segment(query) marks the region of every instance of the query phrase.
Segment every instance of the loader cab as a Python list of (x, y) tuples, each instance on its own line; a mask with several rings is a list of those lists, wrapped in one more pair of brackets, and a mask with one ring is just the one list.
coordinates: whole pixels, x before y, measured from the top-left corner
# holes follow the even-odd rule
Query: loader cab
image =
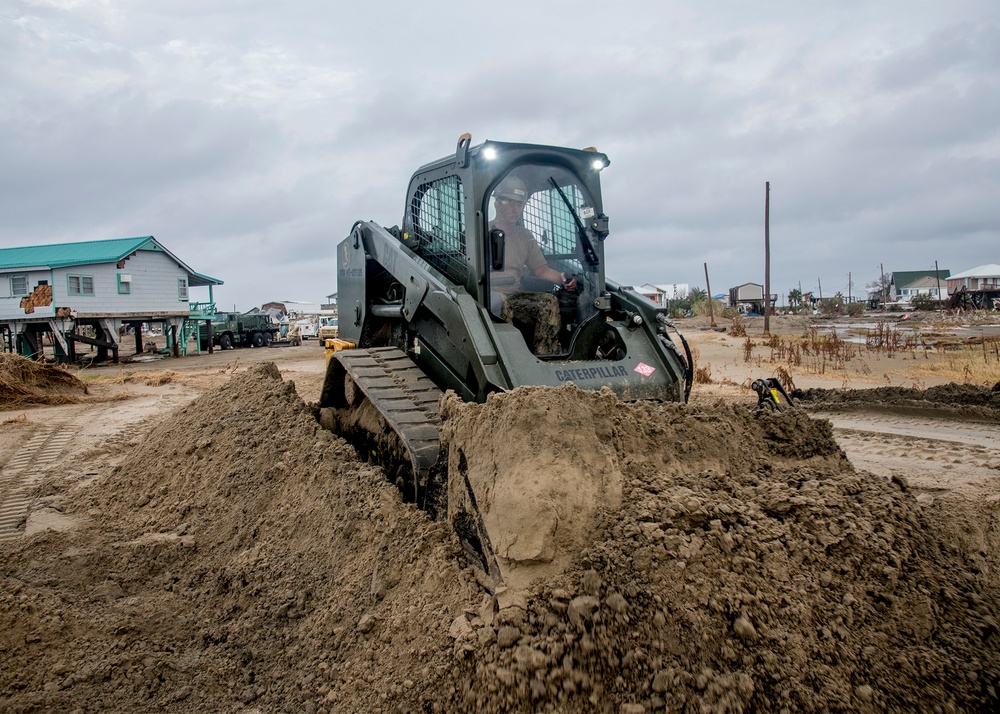
[(603, 288), (601, 235), (592, 228), (600, 213), (597, 199), (569, 166), (536, 160), (513, 166), (496, 181), (485, 196), (484, 206), (487, 265), (488, 308), (493, 319), (510, 323), (518, 328), (530, 350), (540, 357), (567, 357), (574, 334), (579, 328), (597, 315), (597, 300)]
[(540, 358), (567, 358), (574, 354), (573, 342), (583, 326), (597, 320), (604, 290), (603, 245), (609, 221), (602, 211), (599, 173), (610, 161), (597, 151), (489, 141), (471, 148), (463, 136), (454, 155), (420, 168), (411, 179), (400, 240), (451, 283), (463, 288), (485, 308), (494, 321), (513, 324), (521, 331), (530, 350)]

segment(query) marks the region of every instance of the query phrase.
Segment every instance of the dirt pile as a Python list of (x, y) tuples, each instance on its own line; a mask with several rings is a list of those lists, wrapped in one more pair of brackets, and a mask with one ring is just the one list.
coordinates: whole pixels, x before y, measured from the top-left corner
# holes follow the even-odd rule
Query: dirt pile
[(87, 386), (73, 375), (63, 369), (36, 362), (11, 353), (0, 353), (0, 409), (9, 409), (31, 404), (64, 404), (79, 401), (80, 397), (87, 394)]
[(456, 613), (479, 598), (473, 578), (464, 573), (449, 529), (403, 503), (378, 469), (358, 462), (350, 446), (318, 426), (289, 381), (283, 384), (273, 364), (254, 367), (160, 422), (126, 449), (117, 468), (97, 478), (60, 497), (53, 482), (42, 484), (39, 493), (49, 505), (87, 516), (87, 525), (64, 533), (47, 532), (0, 546), (0, 711), (270, 711), (380, 711), (392, 699), (415, 709), (430, 688), (440, 697), (447, 691), (453, 641), (447, 632)]
[(452, 456), (462, 451), (470, 477), (489, 478), (488, 459), (501, 459), (531, 491), (504, 493), (505, 508), (525, 509), (555, 469), (567, 477), (574, 462), (607, 487), (580, 497), (590, 516), (577, 520), (577, 503), (545, 523), (585, 522), (562, 568), (523, 590), (505, 589), (492, 596), (479, 588), (451, 530), (404, 503), (379, 469), (359, 462), (346, 442), (323, 430), (273, 365), (259, 365), (153, 425), (124, 448), (117, 466), (67, 491), (52, 478), (38, 489), (48, 504), (86, 517), (86, 524), (72, 531), (44, 533), (0, 545), (0, 711), (229, 711), (233, 712), (476, 711), (648, 712), (653, 711), (996, 710), (999, 663), (997, 592), (972, 576), (960, 550), (941, 542), (904, 485), (853, 470), (832, 438), (830, 425), (802, 414), (759, 415), (731, 406), (630, 405), (574, 388), (517, 390), (480, 405), (447, 404), (446, 432)]
[(160, 386), (171, 383), (177, 380), (178, 374), (171, 370), (163, 370), (161, 371), (151, 371), (135, 373), (131, 372), (124, 372), (116, 377), (114, 381), (120, 384), (136, 384), (148, 386)]
[[(629, 404), (568, 388), (557, 390), (521, 389), (481, 405), (464, 405), (449, 419), (453, 451), (460, 442), (472, 473), (476, 463), (502, 458), (526, 474), (534, 451), (538, 465), (579, 460), (577, 440), (547, 428), (544, 413), (565, 414), (572, 425), (588, 423), (600, 442), (622, 485), (620, 505), (609, 501), (589, 532), (594, 541), (563, 575), (535, 586), (515, 607), (490, 608), (468, 619), (471, 654), (464, 669), (469, 708), (478, 710), (731, 711), (913, 710), (935, 706), (987, 711), (996, 706), (1000, 658), (995, 591), (981, 592), (960, 555), (937, 540), (905, 485), (855, 471), (841, 454), (828, 423), (797, 413), (752, 415), (741, 407)], [(524, 509), (541, 497), (537, 489), (526, 494)], [(486, 424), (495, 424), (493, 441), (485, 438)]]
[(1000, 381), (991, 387), (977, 385), (952, 383), (921, 389), (901, 387), (882, 387), (867, 389), (827, 389), (817, 388), (793, 391), (792, 397), (808, 409), (828, 411), (853, 411), (876, 410), (895, 411), (945, 417), (974, 418), (990, 421), (1000, 421)]

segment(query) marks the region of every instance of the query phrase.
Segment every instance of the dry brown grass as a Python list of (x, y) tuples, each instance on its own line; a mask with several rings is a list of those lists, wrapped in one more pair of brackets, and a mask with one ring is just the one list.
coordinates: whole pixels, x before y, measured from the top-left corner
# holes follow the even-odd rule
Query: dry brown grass
[(949, 349), (936, 359), (926, 361), (913, 370), (920, 377), (942, 379), (961, 383), (991, 386), (1000, 382), (1000, 338), (984, 338), (977, 344), (966, 344), (956, 349)]
[(62, 368), (33, 361), (20, 356), (8, 353), (0, 353), (0, 407), (7, 409), (29, 404), (63, 404), (80, 402), (87, 393), (87, 387), (82, 381)]
[(786, 391), (790, 392), (796, 388), (790, 371), (780, 365), (775, 370), (776, 376)]
[[(844, 340), (835, 332), (821, 334), (811, 327), (805, 336), (797, 337), (771, 335), (758, 342), (747, 336), (742, 346), (743, 362), (776, 365), (787, 375), (779, 378), (786, 387), (791, 383), (793, 369), (807, 374), (825, 375), (829, 372), (843, 375), (845, 379), (871, 377), (873, 373), (868, 363), (882, 358), (916, 360), (922, 364), (905, 367), (917, 382), (927, 379), (952, 381), (962, 383), (992, 385), (1000, 380), (1000, 339), (989, 337), (972, 338), (958, 341), (954, 339), (935, 339), (932, 334), (913, 329), (899, 330), (896, 326), (880, 323), (867, 332), (864, 344)], [(890, 377), (885, 373), (884, 378), (891, 383)], [(758, 348), (767, 348), (767, 354)]]

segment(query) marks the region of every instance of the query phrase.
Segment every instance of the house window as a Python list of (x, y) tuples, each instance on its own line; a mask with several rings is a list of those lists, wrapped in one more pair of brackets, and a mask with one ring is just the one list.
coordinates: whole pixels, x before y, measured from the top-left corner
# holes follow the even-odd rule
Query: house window
[(186, 278), (178, 278), (178, 299), (182, 301), (188, 301), (188, 282)]
[(68, 275), (68, 295), (73, 296), (94, 296), (94, 291), (93, 276), (83, 275)]
[(14, 297), (26, 295), (28, 294), (28, 280), (27, 275), (14, 275), (10, 277), (10, 294)]
[(131, 276), (130, 274), (117, 274), (118, 284), (118, 294), (130, 294)]

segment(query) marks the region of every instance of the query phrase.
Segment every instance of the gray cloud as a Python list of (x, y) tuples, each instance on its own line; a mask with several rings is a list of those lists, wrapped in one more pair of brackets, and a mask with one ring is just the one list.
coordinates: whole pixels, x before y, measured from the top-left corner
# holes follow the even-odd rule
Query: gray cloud
[(226, 280), (216, 297), (243, 309), (278, 296), (314, 301), (335, 290), (335, 245), (357, 219), (399, 223), (407, 180), (417, 166), (452, 152), (459, 133), (471, 131), (475, 138), (598, 147), (612, 158), (603, 178), (606, 209), (612, 218), (608, 274), (625, 283), (704, 283), (702, 263), (709, 262), (714, 292), (763, 276), (763, 183), (770, 181), (774, 292), (824, 281), (824, 293), (873, 280), (881, 262), (891, 271), (940, 265), (955, 271), (998, 260), (1000, 157), (1000, 12), (992, 2), (692, 3), (507, 2), (503, 7), (452, 2), (339, 4), (172, 0), (131, 5), (52, 1), (7, 3), (0, 20), (0, 246), (153, 233), (195, 269)]

